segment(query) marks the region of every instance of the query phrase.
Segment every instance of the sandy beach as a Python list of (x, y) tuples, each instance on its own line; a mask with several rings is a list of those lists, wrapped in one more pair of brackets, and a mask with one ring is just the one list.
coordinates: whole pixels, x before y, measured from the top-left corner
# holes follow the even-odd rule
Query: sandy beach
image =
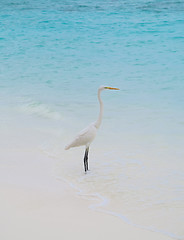
[[(59, 181), (52, 176), (53, 160), (36, 151), (29, 151), (13, 150), (10, 152), (1, 153), (1, 158), (8, 156), (9, 160), (16, 158), (16, 166), (12, 164), (7, 165), (3, 163), (0, 167), (0, 189), (1, 194), (0, 201), (0, 210), (1, 214), (0, 223), (1, 227), (0, 238), (4, 240), (8, 240), (13, 239), (17, 240), (26, 239), (44, 240), (49, 239), (103, 239), (121, 239), (134, 240), (132, 239), (166, 240), (171, 238), (162, 235), (162, 234), (140, 229), (129, 225), (116, 217), (107, 214), (94, 211), (89, 208), (90, 200), (84, 199), (77, 194), (76, 190), (72, 189), (68, 184), (63, 181)], [(26, 158), (32, 160), (31, 164), (23, 164)]]

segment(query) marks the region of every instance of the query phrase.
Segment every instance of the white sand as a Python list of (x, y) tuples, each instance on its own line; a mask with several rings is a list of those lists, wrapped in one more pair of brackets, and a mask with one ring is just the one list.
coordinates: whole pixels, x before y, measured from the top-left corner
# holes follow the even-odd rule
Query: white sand
[(86, 200), (77, 195), (76, 191), (69, 186), (64, 182), (58, 181), (52, 173), (54, 161), (38, 151), (34, 151), (29, 149), (27, 151), (19, 149), (9, 149), (1, 151), (0, 178), (0, 239), (5, 240), (43, 240), (52, 239), (56, 240), (67, 239), (67, 240), (74, 239), (120, 239), (133, 240), (137, 239), (146, 240), (169, 240), (170, 238), (161, 234), (137, 228), (130, 225), (118, 218), (107, 214), (94, 211), (89, 208), (90, 200)]

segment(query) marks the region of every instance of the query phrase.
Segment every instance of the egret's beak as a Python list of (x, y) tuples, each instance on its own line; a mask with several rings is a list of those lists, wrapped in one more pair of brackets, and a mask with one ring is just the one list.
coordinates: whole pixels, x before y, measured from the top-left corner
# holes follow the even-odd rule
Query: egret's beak
[(121, 90), (118, 88), (106, 87), (105, 88), (105, 89), (116, 90)]

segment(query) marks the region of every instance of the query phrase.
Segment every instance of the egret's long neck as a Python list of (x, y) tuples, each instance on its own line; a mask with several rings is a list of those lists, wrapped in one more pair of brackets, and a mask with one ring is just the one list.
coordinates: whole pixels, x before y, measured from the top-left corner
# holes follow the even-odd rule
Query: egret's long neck
[(100, 106), (100, 109), (99, 116), (96, 122), (95, 123), (96, 128), (99, 128), (101, 124), (103, 113), (103, 103), (101, 99), (101, 91), (103, 90), (98, 90), (98, 98)]

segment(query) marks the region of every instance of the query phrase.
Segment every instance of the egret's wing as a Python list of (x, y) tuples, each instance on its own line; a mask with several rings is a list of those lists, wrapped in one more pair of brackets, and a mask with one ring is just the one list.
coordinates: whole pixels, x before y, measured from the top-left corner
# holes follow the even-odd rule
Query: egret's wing
[(91, 125), (89, 126), (78, 133), (78, 134), (72, 142), (65, 147), (66, 150), (72, 147), (76, 147), (84, 145), (88, 144), (87, 143), (92, 141), (95, 135), (93, 132), (94, 132), (94, 127), (95, 126)]

